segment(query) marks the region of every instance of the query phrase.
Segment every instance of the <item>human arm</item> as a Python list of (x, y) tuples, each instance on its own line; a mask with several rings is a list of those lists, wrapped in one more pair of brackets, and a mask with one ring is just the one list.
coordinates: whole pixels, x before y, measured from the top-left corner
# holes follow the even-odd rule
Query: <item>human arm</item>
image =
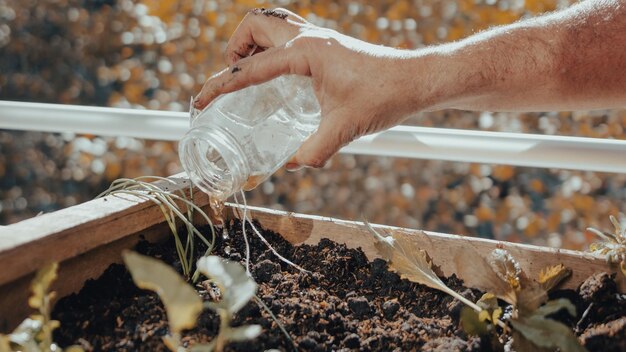
[(589, 0), (561, 12), (489, 30), (457, 42), (410, 51), (393, 49), (366, 43), (330, 30), (314, 26), (288, 11), (280, 10), (270, 13), (258, 10), (247, 15), (231, 39), (226, 51), (226, 60), (230, 67), (209, 79), (197, 99), (196, 107), (202, 108), (219, 95), (289, 73), (311, 76), (322, 108), (322, 121), (317, 132), (305, 142), (287, 167), (293, 168), (299, 165), (319, 167), (344, 145), (361, 136), (392, 127), (416, 112), (449, 108), (498, 111), (532, 111), (626, 107), (626, 2), (622, 0), (606, 1)]

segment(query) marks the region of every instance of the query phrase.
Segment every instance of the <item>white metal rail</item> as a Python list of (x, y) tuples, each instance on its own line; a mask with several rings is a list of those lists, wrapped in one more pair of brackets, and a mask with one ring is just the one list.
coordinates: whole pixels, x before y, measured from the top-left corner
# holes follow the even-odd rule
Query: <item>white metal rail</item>
[[(361, 138), (342, 149), (342, 153), (455, 161), (503, 164), (521, 166), (626, 173), (626, 140), (618, 140), (525, 134), (476, 131), (449, 129), (399, 126), (390, 130)], [(35, 131), (83, 133), (106, 136), (123, 136), (161, 140), (179, 140), (189, 128), (187, 113), (133, 109), (127, 109), (51, 104), (0, 101), (0, 129), (31, 130)]]

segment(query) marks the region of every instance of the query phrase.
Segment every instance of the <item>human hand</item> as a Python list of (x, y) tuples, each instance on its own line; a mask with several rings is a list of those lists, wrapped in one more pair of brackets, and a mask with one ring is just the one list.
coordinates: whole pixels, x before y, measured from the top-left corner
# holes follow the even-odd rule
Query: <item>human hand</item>
[(229, 67), (208, 79), (194, 102), (194, 108), (202, 109), (218, 96), (269, 80), (284, 74), (311, 76), (316, 96), (321, 106), (322, 119), (318, 130), (306, 140), (286, 166), (291, 171), (302, 166), (321, 167), (342, 147), (361, 136), (383, 130), (398, 124), (414, 112), (427, 108), (430, 104), (431, 89), (420, 95), (421, 88), (415, 84), (415, 75), (419, 74), (410, 62), (415, 58), (412, 52), (374, 45), (341, 34), (335, 31), (315, 26), (293, 13), (283, 9), (269, 10), (258, 9), (249, 12), (242, 21), (229, 41), (225, 54), (226, 61)]

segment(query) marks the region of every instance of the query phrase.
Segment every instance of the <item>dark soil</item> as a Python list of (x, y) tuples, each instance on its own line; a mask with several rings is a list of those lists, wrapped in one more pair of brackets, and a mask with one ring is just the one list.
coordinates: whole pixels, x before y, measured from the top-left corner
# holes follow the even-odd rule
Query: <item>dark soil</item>
[[(387, 265), (383, 260), (368, 261), (361, 250), (349, 249), (326, 238), (314, 246), (304, 245), (295, 247), (270, 231), (261, 231), (279, 253), (312, 273), (302, 273), (278, 260), (263, 243), (250, 233), (252, 273), (259, 286), (257, 294), (271, 309), (292, 336), (296, 347), (288, 340), (268, 314), (254, 302), (249, 303), (235, 317), (232, 325), (259, 324), (264, 328), (262, 334), (254, 341), (228, 344), (227, 351), (263, 351), (269, 349), (315, 351), (416, 351), (490, 351), (490, 341), (478, 337), (466, 336), (460, 328), (458, 319), (461, 303), (438, 291), (400, 279), (398, 275), (387, 270)], [(94, 351), (167, 351), (160, 338), (168, 332), (164, 310), (156, 294), (136, 288), (123, 265), (112, 265), (99, 279), (87, 282), (80, 293), (64, 298), (56, 306), (52, 317), (61, 321), (61, 327), (55, 332), (55, 340), (62, 346), (77, 344)], [(557, 315), (553, 317), (571, 326), (589, 350), (626, 351), (626, 298), (618, 294), (613, 279), (604, 273), (591, 278), (577, 292), (569, 290), (557, 291), (551, 296), (569, 298), (578, 307), (578, 318)], [(210, 341), (217, 333), (220, 321), (213, 312), (207, 310), (201, 314), (197, 327), (185, 334), (184, 341), (190, 343)], [(239, 222), (228, 227), (230, 235), (217, 245), (217, 255), (243, 262), (245, 250)], [(142, 242), (135, 248), (138, 252), (154, 256), (177, 267), (178, 263), (172, 243), (156, 244)], [(480, 298), (480, 292), (463, 287), (459, 279), (452, 277), (444, 280), (449, 286), (472, 300)], [(208, 301), (213, 295), (202, 285), (198, 285), (199, 294)]]

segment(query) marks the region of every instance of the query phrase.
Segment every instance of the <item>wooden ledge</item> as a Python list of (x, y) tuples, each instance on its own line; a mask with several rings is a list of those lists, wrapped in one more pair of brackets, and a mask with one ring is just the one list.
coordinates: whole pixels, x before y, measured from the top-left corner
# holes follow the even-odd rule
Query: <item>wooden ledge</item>
[[(158, 206), (151, 201), (128, 195), (119, 195), (100, 198), (51, 213), (45, 214), (7, 226), (0, 230), (0, 262), (3, 268), (0, 272), (0, 285), (32, 272), (50, 262), (61, 262), (117, 240), (164, 222), (163, 214)], [(169, 177), (174, 183), (159, 181), (153, 183), (171, 193), (183, 191), (189, 195), (189, 181), (182, 173)], [(200, 207), (207, 206), (210, 197), (201, 192), (194, 192), (194, 201)]]
[[(34, 272), (45, 264), (55, 261), (60, 263), (59, 278), (52, 288), (62, 297), (79, 290), (87, 279), (96, 278), (112, 263), (121, 261), (120, 252), (135, 245), (141, 235), (156, 242), (168, 237), (169, 230), (159, 207), (151, 201), (129, 196), (108, 196), (0, 228), (0, 328), (0, 332), (8, 332), (31, 312), (26, 303), (29, 293), (29, 283)], [(426, 250), (441, 274), (448, 276), (457, 273), (456, 258), (460, 256), (486, 256), (495, 248), (505, 248), (519, 261), (523, 271), (533, 278), (543, 268), (549, 265), (563, 264), (573, 270), (573, 275), (563, 285), (568, 288), (575, 288), (590, 275), (600, 272), (617, 272), (617, 268), (609, 265), (602, 259), (583, 252), (556, 249), (488, 240), (484, 239), (378, 225), (372, 225), (382, 232), (399, 231), (414, 238), (420, 248)], [(317, 216), (298, 214), (255, 207), (248, 207), (252, 217), (264, 227), (279, 233), (294, 244), (316, 244), (323, 237), (329, 238), (353, 248), (360, 247), (370, 259), (377, 257), (372, 238), (361, 223)], [(182, 173), (169, 177), (175, 183), (154, 182), (163, 189), (172, 192), (189, 191), (189, 181)], [(194, 189), (194, 202), (209, 214), (209, 196)], [(234, 210), (242, 206), (226, 203), (225, 217), (237, 217)], [(623, 275), (617, 274), (617, 281), (621, 291), (626, 293), (626, 281)], [(472, 278), (462, 277), (468, 286), (473, 286)]]
[[(371, 225), (382, 234), (394, 231), (413, 237), (419, 247), (426, 251), (441, 275), (448, 276), (459, 272), (455, 258), (469, 256), (474, 257), (481, 256), (485, 258), (496, 248), (507, 249), (518, 261), (523, 271), (531, 278), (536, 278), (542, 268), (553, 265), (561, 264), (573, 270), (572, 275), (564, 281), (561, 287), (575, 289), (589, 276), (602, 272), (616, 273), (616, 281), (621, 292), (626, 292), (626, 278), (616, 266), (611, 266), (602, 258), (585, 252), (490, 240), (486, 239), (380, 225)], [(295, 244), (316, 244), (323, 238), (328, 238), (346, 245), (351, 248), (361, 248), (370, 260), (379, 257), (374, 245), (374, 239), (361, 222), (339, 220), (334, 218), (300, 214), (249, 206), (248, 209), (252, 218), (256, 220), (265, 228), (281, 234), (286, 239)], [(237, 216), (233, 209), (243, 207), (239, 205), (227, 203), (227, 208), (232, 216)], [(473, 286), (474, 278), (461, 276), (467, 286)], [(463, 260), (462, 263), (467, 263), (472, 261)]]

